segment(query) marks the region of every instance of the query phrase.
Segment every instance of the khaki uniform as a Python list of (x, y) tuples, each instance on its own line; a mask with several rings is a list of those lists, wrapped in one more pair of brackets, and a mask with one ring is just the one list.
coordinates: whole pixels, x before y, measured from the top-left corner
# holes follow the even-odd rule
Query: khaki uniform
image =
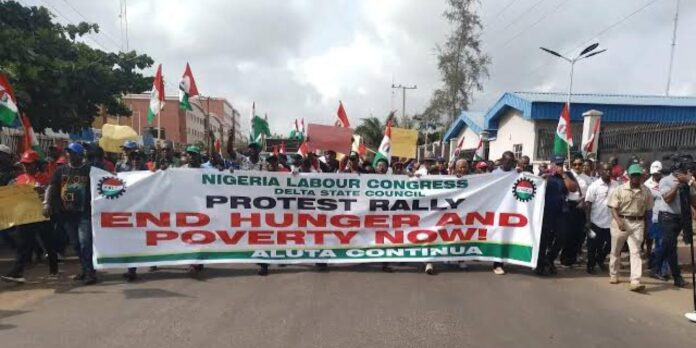
[(625, 226), (625, 231), (620, 231), (617, 221), (613, 219), (610, 227), (611, 237), (611, 247), (609, 267), (611, 279), (618, 279), (618, 273), (620, 269), (620, 257), (621, 251), (625, 243), (628, 242), (630, 255), (631, 275), (630, 279), (632, 284), (639, 284), (642, 274), (642, 261), (640, 255), (640, 247), (643, 241), (645, 226), (645, 217), (648, 210), (652, 209), (653, 203), (653, 199), (649, 190), (643, 184), (638, 188), (634, 189), (630, 187), (630, 182), (627, 182), (614, 190), (609, 199), (608, 207), (617, 209)]

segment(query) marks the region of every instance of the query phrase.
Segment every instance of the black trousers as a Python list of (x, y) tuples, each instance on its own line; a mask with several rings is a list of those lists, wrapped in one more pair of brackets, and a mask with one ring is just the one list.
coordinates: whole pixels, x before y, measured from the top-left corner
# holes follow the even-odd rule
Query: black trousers
[(54, 243), (54, 234), (51, 222), (40, 222), (37, 223), (22, 225), (17, 228), (18, 246), (13, 267), (8, 275), (17, 276), (22, 276), (26, 265), (29, 261), (37, 243), (37, 237), (41, 239), (48, 254), (49, 271), (52, 275), (58, 272), (58, 266)]
[(658, 216), (658, 222), (662, 231), (663, 238), (662, 241), (662, 247), (656, 253), (653, 265), (662, 265), (665, 260), (667, 261), (671, 270), (674, 279), (681, 277), (677, 254), (677, 237), (683, 228), (680, 216), (670, 214), (660, 213)]
[(588, 248), (587, 261), (587, 268), (593, 268), (598, 264), (602, 264), (611, 250), (610, 229), (600, 228), (592, 223), (591, 227), (592, 231), (596, 234), (595, 238), (588, 238), (587, 241)]
[(582, 247), (586, 234), (584, 228), (586, 223), (586, 219), (584, 211), (577, 208), (577, 202), (569, 202), (570, 211), (566, 214), (568, 221), (567, 225), (568, 235), (565, 244), (562, 246), (563, 250), (560, 258), (563, 265), (574, 265), (577, 261), (577, 257)]
[(543, 220), (538, 260), (538, 267), (540, 268), (553, 265), (554, 262), (567, 239), (567, 228), (566, 213), (557, 213), (555, 214), (545, 214)]

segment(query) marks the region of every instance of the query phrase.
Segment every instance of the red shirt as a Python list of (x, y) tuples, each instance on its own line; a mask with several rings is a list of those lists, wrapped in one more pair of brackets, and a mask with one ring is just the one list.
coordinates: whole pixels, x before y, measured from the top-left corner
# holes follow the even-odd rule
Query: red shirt
[(38, 173), (34, 175), (29, 174), (25, 173), (18, 176), (15, 181), (16, 184), (21, 184), (36, 185), (37, 183), (41, 186), (45, 186), (49, 184), (49, 177), (43, 173)]

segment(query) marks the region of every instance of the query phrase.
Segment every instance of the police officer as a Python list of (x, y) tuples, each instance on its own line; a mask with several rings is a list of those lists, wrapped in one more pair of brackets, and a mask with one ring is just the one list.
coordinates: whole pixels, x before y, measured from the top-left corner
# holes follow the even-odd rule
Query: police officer
[(659, 268), (666, 259), (672, 273), (674, 285), (678, 287), (684, 287), (688, 284), (681, 275), (677, 257), (677, 238), (680, 232), (684, 230), (684, 239), (689, 245), (692, 241), (692, 235), (690, 202), (694, 199), (696, 186), (691, 175), (687, 174), (687, 169), (684, 162), (676, 161), (671, 173), (660, 180), (659, 185), (659, 190), (664, 202), (659, 206), (658, 219), (662, 234), (662, 248), (656, 252), (650, 275), (654, 278), (662, 280), (668, 280), (659, 272)]
[(641, 183), (643, 171), (639, 164), (633, 164), (628, 168), (629, 181), (616, 188), (611, 195), (607, 205), (611, 208), (613, 220), (610, 227), (611, 241), (610, 263), (609, 267), (611, 284), (619, 284), (618, 274), (620, 267), (620, 257), (623, 247), (627, 242), (629, 249), (631, 274), (630, 278), (631, 284), (630, 290), (638, 292), (644, 290), (645, 286), (640, 283), (642, 272), (642, 261), (640, 255), (640, 249), (645, 232), (647, 213), (653, 206), (652, 193)]

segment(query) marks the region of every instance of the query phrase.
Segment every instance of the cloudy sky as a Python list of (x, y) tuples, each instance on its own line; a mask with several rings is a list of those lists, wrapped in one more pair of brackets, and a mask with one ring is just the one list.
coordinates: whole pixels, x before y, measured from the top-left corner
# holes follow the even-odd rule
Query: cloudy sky
[[(368, 115), (385, 117), (390, 109), (400, 109), (401, 93), (390, 88), (392, 82), (419, 86), (417, 90), (408, 91), (406, 109), (409, 114), (420, 112), (425, 108), (433, 90), (440, 84), (434, 46), (444, 40), (449, 28), (441, 15), (446, 6), (445, 0), (208, 0), (194, 1), (172, 0), (127, 0), (128, 47), (150, 55), (163, 66), (168, 94), (173, 94), (186, 62), (190, 62), (200, 93), (227, 98), (247, 118), (252, 100), (257, 102), (257, 112), (268, 114), (273, 132), (285, 133), (295, 117), (304, 117), (306, 122), (333, 123), (339, 98), (344, 101), (352, 125)], [(568, 81), (568, 66), (563, 61), (540, 51), (539, 45), (570, 55), (576, 54), (589, 43), (596, 41), (609, 51), (576, 65), (574, 92), (632, 94), (664, 94), (665, 90), (676, 0), (481, 0), (475, 9), (485, 24), (481, 36), (485, 51), (491, 56), (490, 77), (484, 82), (484, 90), (476, 95), (472, 110), (486, 111), (504, 91), (542, 91), (565, 92)], [(121, 28), (119, 0), (20, 0), (24, 5), (44, 5), (56, 13), (56, 20), (63, 22), (91, 21), (100, 24), (102, 32), (89, 39), (88, 43), (114, 52), (125, 46)], [(684, 0), (681, 6), (671, 94), (695, 96), (696, 92), (696, 45), (690, 44), (688, 39), (696, 37), (696, 1)]]

